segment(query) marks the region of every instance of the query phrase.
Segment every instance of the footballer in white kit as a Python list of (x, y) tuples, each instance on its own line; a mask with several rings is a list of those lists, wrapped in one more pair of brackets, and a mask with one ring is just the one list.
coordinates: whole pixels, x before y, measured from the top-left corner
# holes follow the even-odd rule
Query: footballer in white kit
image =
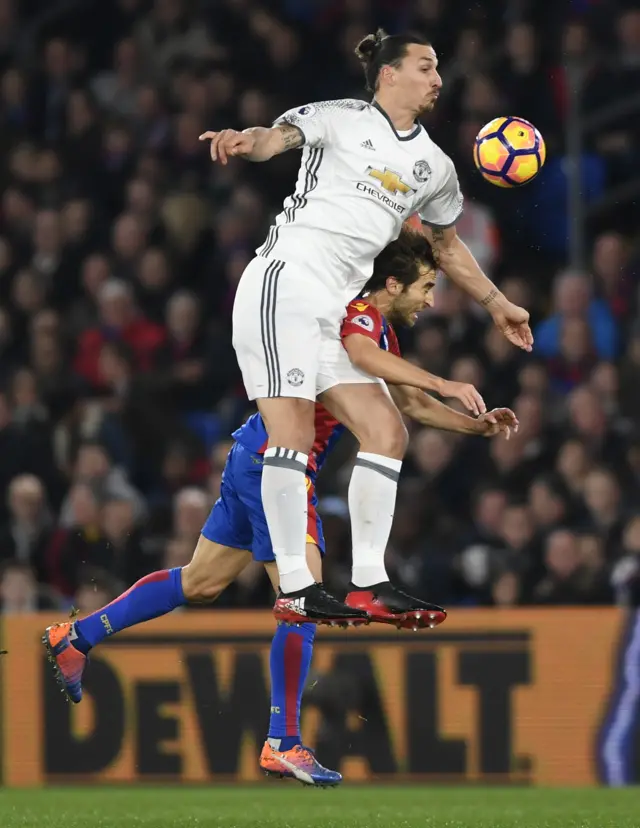
[(349, 99), (306, 104), (283, 114), (273, 125), (289, 124), (301, 131), (302, 159), (295, 191), (285, 202), (257, 255), (242, 276), (235, 302), (233, 316), (234, 344), (249, 399), (289, 396), (312, 400), (337, 383), (373, 381), (352, 367), (340, 343), (339, 328), (345, 307), (360, 291), (372, 273), (374, 259), (388, 243), (398, 237), (404, 221), (416, 211), (430, 227), (447, 228), (455, 224), (462, 211), (462, 198), (454, 165), (418, 122), (405, 134), (399, 134), (379, 104)]
[[(372, 274), (375, 257), (398, 236), (404, 222), (417, 211), (438, 264), (447, 276), (489, 310), (498, 326), (513, 343), (528, 350), (532, 344), (527, 311), (512, 305), (483, 273), (453, 227), (462, 210), (462, 200), (453, 163), (431, 139), (418, 118), (435, 106), (442, 83), (435, 51), (427, 38), (413, 34), (387, 35), (381, 30), (364, 38), (356, 48), (373, 100), (369, 103), (351, 99), (305, 104), (283, 114), (271, 128), (253, 127), (240, 133), (230, 129), (200, 136), (209, 141), (212, 160), (225, 164), (233, 155), (257, 162), (302, 146), (302, 161), (295, 189), (239, 282), (233, 313), (233, 342), (249, 398), (256, 400), (268, 433), (268, 446), (264, 453), (261, 496), (278, 569), (281, 592), (273, 612), (307, 621), (338, 623), (375, 619), (379, 607), (402, 625), (409, 617), (421, 622), (427, 605), (390, 584), (383, 560), (394, 514), (397, 486), (408, 437), (397, 407), (377, 380), (352, 365), (340, 339), (339, 328), (346, 304), (358, 294)], [(316, 399), (356, 436), (359, 446), (348, 490), (353, 560), (349, 594), (365, 591), (357, 603), (362, 613), (326, 592), (313, 578), (306, 556), (307, 499), (304, 478), (314, 439), (314, 405)], [(415, 387), (427, 391), (429, 374), (419, 369)]]

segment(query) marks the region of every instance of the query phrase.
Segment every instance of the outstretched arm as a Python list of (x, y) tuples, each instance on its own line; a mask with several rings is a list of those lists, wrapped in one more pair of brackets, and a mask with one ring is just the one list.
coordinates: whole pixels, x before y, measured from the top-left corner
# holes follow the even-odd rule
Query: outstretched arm
[(491, 314), (495, 324), (512, 343), (526, 351), (532, 351), (533, 338), (529, 324), (529, 312), (508, 301), (489, 278), (484, 274), (475, 258), (456, 232), (455, 227), (441, 228), (424, 225), (424, 231), (432, 246), (437, 264), (448, 277), (463, 290), (470, 295)]
[(212, 161), (218, 160), (224, 165), (228, 164), (228, 157), (240, 157), (253, 162), (262, 162), (270, 159), (289, 150), (299, 148), (304, 144), (305, 138), (301, 129), (293, 124), (283, 123), (270, 128), (260, 127), (252, 127), (242, 132), (229, 129), (218, 132), (207, 131), (200, 136), (200, 141), (211, 140), (210, 152)]
[(420, 424), (442, 430), (465, 434), (472, 434), (490, 437), (504, 432), (508, 440), (512, 429), (517, 432), (519, 425), (514, 413), (508, 409), (495, 409), (485, 413), (476, 419), (455, 410), (412, 386), (403, 385), (399, 386), (391, 386), (389, 390), (394, 401), (401, 412)]
[(381, 349), (374, 341), (367, 336), (355, 333), (343, 338), (343, 344), (352, 363), (370, 376), (378, 377), (386, 382), (396, 385), (411, 386), (417, 389), (435, 392), (445, 398), (458, 398), (474, 415), (486, 411), (486, 407), (481, 396), (473, 386), (469, 384), (449, 381), (432, 374), (392, 353)]

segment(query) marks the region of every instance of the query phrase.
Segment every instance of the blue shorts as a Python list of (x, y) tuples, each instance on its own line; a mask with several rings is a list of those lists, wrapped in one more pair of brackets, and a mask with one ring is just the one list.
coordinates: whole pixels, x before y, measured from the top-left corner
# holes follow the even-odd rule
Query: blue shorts
[[(261, 499), (262, 455), (250, 451), (237, 442), (230, 451), (223, 471), (220, 496), (214, 505), (202, 530), (202, 535), (209, 540), (225, 546), (251, 551), (256, 561), (271, 562), (275, 560)], [(325, 544), (321, 520), (317, 513), (317, 497), (313, 480), (307, 475), (308, 513), (307, 542), (316, 544), (324, 556)]]

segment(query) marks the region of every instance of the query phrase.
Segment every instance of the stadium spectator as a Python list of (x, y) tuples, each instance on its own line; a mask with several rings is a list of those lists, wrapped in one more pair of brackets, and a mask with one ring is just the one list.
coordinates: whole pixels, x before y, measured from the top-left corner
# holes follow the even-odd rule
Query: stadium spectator
[(41, 481), (33, 475), (25, 474), (13, 478), (8, 489), (8, 499), (9, 515), (0, 535), (0, 556), (2, 560), (12, 559), (17, 562), (28, 565), (40, 583), (46, 583), (48, 575), (46, 557), (54, 525), (53, 517), (47, 505), (45, 491)]
[(101, 288), (98, 295), (99, 317), (99, 326), (85, 330), (79, 340), (74, 369), (95, 388), (100, 387), (101, 381), (99, 367), (100, 355), (103, 345), (114, 340), (123, 342), (131, 348), (136, 368), (141, 371), (147, 371), (152, 367), (155, 354), (166, 337), (163, 328), (151, 322), (138, 312), (131, 289), (127, 283), (114, 279), (105, 283)]
[(87, 569), (81, 579), (73, 598), (73, 606), (81, 616), (94, 612), (107, 604), (122, 592), (122, 585), (108, 574), (99, 569)]
[(54, 595), (39, 585), (34, 572), (27, 564), (16, 561), (10, 560), (2, 566), (0, 577), (0, 613), (10, 615), (31, 613), (43, 610), (57, 609)]
[(597, 356), (604, 359), (613, 359), (617, 356), (618, 344), (618, 332), (611, 312), (604, 301), (593, 297), (589, 279), (585, 274), (568, 271), (558, 275), (554, 285), (554, 313), (547, 319), (539, 324), (535, 332), (535, 353), (546, 358), (553, 358), (559, 356), (561, 352), (564, 326), (568, 320), (582, 320), (587, 321)]
[(544, 561), (547, 572), (546, 576), (538, 583), (534, 591), (535, 603), (550, 604), (590, 604), (611, 603), (611, 593), (603, 569), (599, 566), (582, 560), (578, 535), (566, 529), (557, 529), (549, 535), (545, 546)]

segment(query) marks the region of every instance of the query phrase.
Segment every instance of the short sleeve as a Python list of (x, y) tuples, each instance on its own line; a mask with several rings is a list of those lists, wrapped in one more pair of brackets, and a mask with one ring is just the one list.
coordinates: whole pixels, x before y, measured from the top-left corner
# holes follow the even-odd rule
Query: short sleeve
[(424, 224), (434, 228), (445, 229), (456, 224), (462, 214), (463, 208), (463, 197), (461, 192), (455, 167), (451, 159), (445, 156), (445, 161), (441, 183), (437, 190), (425, 200), (418, 211), (420, 218)]
[(302, 106), (287, 111), (274, 122), (274, 126), (279, 126), (283, 124), (289, 124), (298, 128), (303, 135), (304, 145), (314, 148), (325, 146), (329, 143), (336, 111), (328, 103), (315, 103)]
[(368, 108), (368, 103), (355, 99), (340, 99), (307, 104), (287, 111), (274, 122), (274, 126), (289, 124), (298, 128), (304, 137), (304, 145), (314, 148), (319, 148), (332, 143), (334, 134), (341, 128), (345, 129), (345, 120)]
[(364, 301), (357, 300), (347, 305), (347, 313), (342, 323), (341, 332), (341, 336), (343, 339), (350, 335), (354, 334), (363, 335), (371, 339), (379, 345), (383, 326), (380, 312), (374, 307)]

